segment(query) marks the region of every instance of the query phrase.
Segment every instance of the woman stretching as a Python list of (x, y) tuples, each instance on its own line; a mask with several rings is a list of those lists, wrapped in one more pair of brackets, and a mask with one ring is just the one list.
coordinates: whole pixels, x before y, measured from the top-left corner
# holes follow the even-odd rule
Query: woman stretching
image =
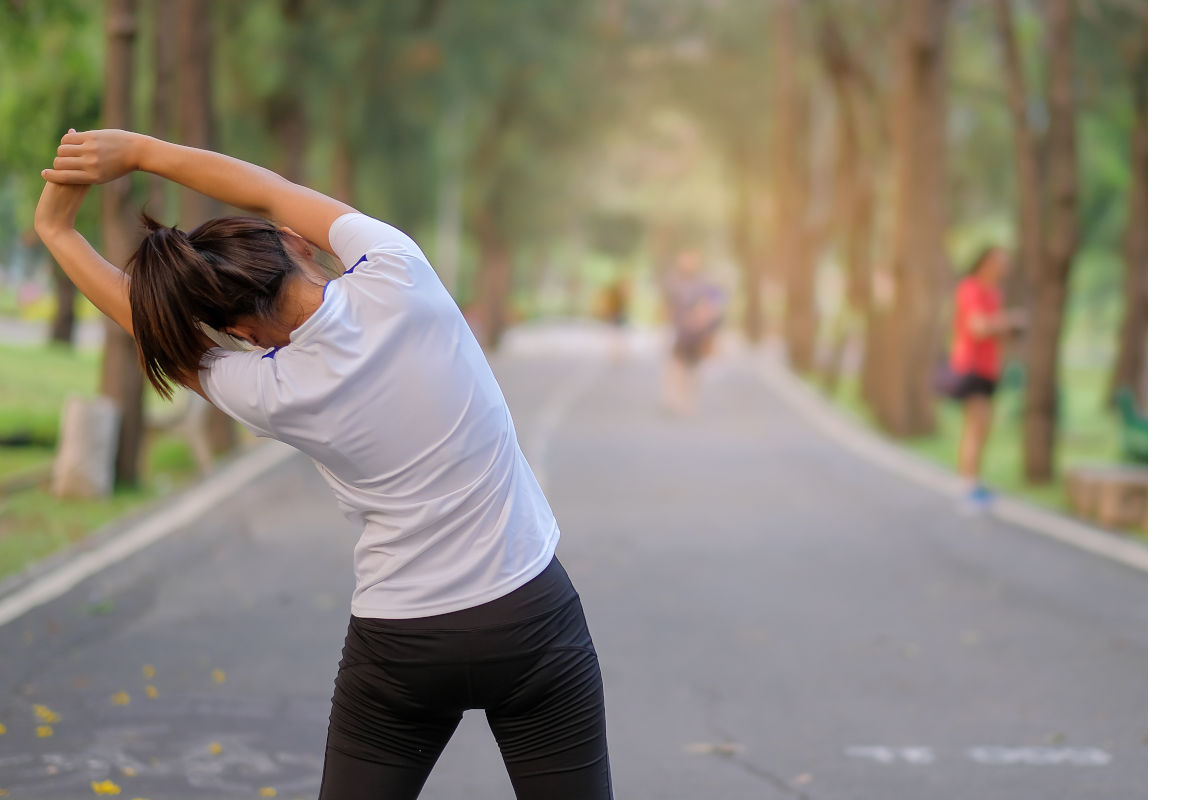
[[(415, 799), (466, 708), (484, 708), (518, 799), (581, 800), (611, 798), (601, 673), (579, 599), (554, 553), (560, 529), (517, 441), (509, 410), (481, 349), (420, 248), (402, 231), (264, 169), (223, 155), (117, 130), (70, 132), (63, 137), (37, 209), (34, 227), (54, 257), (87, 298), (135, 337), (149, 382), (164, 396), (180, 384), (200, 394), (259, 436), (280, 439), (312, 457), (347, 517), (362, 529), (353, 554), (356, 582), (347, 637), (335, 682), (320, 799), (329, 800)], [(141, 169), (257, 215), (213, 219), (186, 233), (145, 219), (149, 231), (123, 271), (101, 258), (74, 228), (75, 215), (89, 187)], [(346, 266), (344, 276), (328, 281), (314, 258), (316, 247), (336, 255)], [(216, 347), (201, 325), (245, 340), (259, 350), (237, 351)]]

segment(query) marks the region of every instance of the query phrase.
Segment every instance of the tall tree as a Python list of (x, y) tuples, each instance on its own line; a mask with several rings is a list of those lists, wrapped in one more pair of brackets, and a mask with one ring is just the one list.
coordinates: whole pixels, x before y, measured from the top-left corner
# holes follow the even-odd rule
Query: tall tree
[(1147, 19), (1143, 15), (1133, 41), (1127, 45), (1125, 55), (1134, 110), (1134, 122), (1130, 138), (1130, 160), (1132, 177), (1128, 192), (1128, 214), (1124, 242), (1126, 270), (1125, 281), (1125, 314), (1120, 334), (1119, 348), (1111, 383), (1112, 392), (1124, 386), (1134, 391), (1138, 406), (1145, 410), (1148, 399), (1147, 335), (1148, 321), (1148, 150)]
[(877, 366), (873, 351), (878, 345), (869, 334), (880, 322), (872, 312), (872, 277), (874, 270), (877, 205), (879, 193), (876, 176), (881, 170), (881, 135), (884, 123), (878, 90), (869, 61), (872, 52), (879, 52), (886, 26), (859, 6), (854, 17), (857, 26), (865, 30), (866, 41), (875, 46), (852, 47), (846, 34), (847, 22), (828, 4), (822, 8), (819, 54), (824, 71), (833, 91), (837, 125), (837, 145), (834, 174), (834, 222), (839, 239), (845, 289), (844, 301), (836, 316), (830, 356), (824, 368), (823, 383), (833, 391), (841, 377), (844, 355), (855, 339), (863, 351), (862, 388), (865, 398), (877, 386), (871, 375)]
[(775, 0), (773, 25), (774, 77), (774, 111), (775, 117), (773, 151), (774, 173), (774, 248), (777, 267), (783, 277), (785, 289), (784, 343), (790, 365), (798, 371), (808, 371), (812, 366), (817, 327), (814, 297), (814, 263), (825, 226), (810, 218), (811, 196), (811, 152), (812, 88), (810, 82), (800, 82), (797, 36), (800, 25), (799, 0)]
[(1008, 302), (1021, 306), (1031, 277), (1042, 274), (1042, 260), (1045, 254), (1042, 225), (1045, 211), (1040, 181), (1039, 166), (1045, 158), (1045, 138), (1033, 128), (1029, 112), (1030, 98), (1015, 29), (1012, 6), (1008, 0), (995, 0), (995, 12), (1009, 113), (1011, 119), (1017, 181), (1018, 235), (1013, 274), (1006, 288)]
[[(1078, 242), (1078, 185), (1075, 123), (1076, 107), (1073, 84), (1074, 0), (1050, 0), (1046, 6), (1047, 96), (1049, 123), (1044, 140), (1040, 140), (1028, 129), (1027, 112), (1030, 102), (1013, 30), (1010, 0), (996, 0), (998, 25), (1011, 110), (1014, 118), (1014, 142), (1018, 148), (1020, 190), (1022, 251), (1026, 255), (1032, 307), (1031, 324), (1026, 348), (1027, 358), (1024, 428), (1024, 470), (1027, 481), (1045, 483), (1054, 476), (1058, 413), (1058, 364), (1069, 273)], [(1046, 162), (1045, 172), (1037, 172), (1028, 165), (1036, 165), (1042, 157)]]
[[(135, 343), (131, 336), (110, 320), (106, 320), (101, 372), (101, 391), (114, 400), (121, 414), (115, 475), (118, 482), (135, 483), (139, 480), (141, 444), (144, 427), (143, 400), (145, 383)], [(108, 0), (106, 14), (107, 43), (104, 78), (103, 121), (106, 128), (132, 128), (132, 93), (134, 50), (137, 22), (135, 0)], [(130, 176), (102, 185), (102, 243), (106, 258), (113, 263), (124, 264), (133, 249), (134, 241), (131, 225), (134, 213), (131, 192), (132, 184)]]
[[(216, 149), (215, 118), (212, 79), (213, 24), (211, 3), (206, 0), (177, 0), (176, 37), (178, 56), (178, 120), (181, 143), (203, 149)], [(205, 410), (205, 434), (210, 452), (218, 455), (232, 450), (236, 443), (236, 430), (232, 419), (210, 404)], [(183, 191), (180, 200), (180, 216), (184, 225), (189, 228), (220, 214), (220, 203), (195, 191)], [(169, 13), (168, 9), (158, 8), (160, 14)]]
[(949, 270), (943, 246), (945, 227), (946, 136), (945, 45), (950, 0), (905, 0), (895, 46), (896, 87), (892, 108), (894, 186), (892, 201), (889, 310), (886, 325), (886, 341), (879, 368), (885, 391), (878, 393), (876, 410), (883, 427), (897, 436), (911, 436), (932, 432), (935, 422), (931, 380), (938, 342), (940, 299), (945, 293)]

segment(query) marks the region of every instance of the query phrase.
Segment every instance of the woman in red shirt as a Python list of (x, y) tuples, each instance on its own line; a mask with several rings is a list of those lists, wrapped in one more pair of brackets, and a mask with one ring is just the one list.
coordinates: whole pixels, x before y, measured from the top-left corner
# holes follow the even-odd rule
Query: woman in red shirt
[(991, 493), (979, 480), (980, 464), (990, 427), (994, 393), (1002, 371), (1001, 338), (1024, 325), (1019, 312), (1003, 310), (1000, 286), (1009, 265), (1007, 253), (1001, 248), (993, 246), (987, 248), (976, 260), (969, 273), (958, 285), (955, 296), (955, 310), (950, 365), (957, 377), (955, 397), (963, 403), (964, 422), (959, 451), (959, 472), (968, 483), (967, 502), (975, 509), (985, 508), (991, 500)]

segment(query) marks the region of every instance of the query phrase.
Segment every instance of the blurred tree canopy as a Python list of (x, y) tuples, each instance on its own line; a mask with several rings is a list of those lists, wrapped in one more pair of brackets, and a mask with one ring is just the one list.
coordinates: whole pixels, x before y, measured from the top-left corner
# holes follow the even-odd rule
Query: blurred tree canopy
[[(917, 433), (929, 426), (927, 389), (880, 366), (900, 359), (918, 373), (934, 358), (952, 281), (987, 243), (1022, 249), (1016, 111), (1039, 142), (1051, 129), (1049, 8), (1068, 15), (1069, 136), (1074, 146), (1077, 237), (1066, 258), (1065, 335), (1091, 358), (1122, 359), (1114, 384), (1144, 371), (1144, 328), (1137, 268), (1139, 159), (1136, 136), (1145, 119), (1145, 1), (1136, 0), (811, 0), (348, 0), (334, 4), (312, 0), (214, 1), (203, 5), (211, 28), (212, 145), (346, 200), (417, 235), (484, 342), (494, 346), (515, 314), (562, 312), (558, 289), (632, 269), (647, 287), (678, 247), (697, 244), (737, 287), (735, 310), (750, 338), (783, 335), (793, 366), (837, 378), (849, 353), (858, 352), (864, 394), (895, 433)], [(31, 246), (28, 232), (44, 166), (65, 129), (94, 127), (100, 118), (104, 40), (102, 4), (75, 0), (0, 0), (0, 255)], [(180, 136), (179, 122), (155, 121), (155, 98), (170, 88), (178, 106), (199, 102), (155, 55), (154, 31), (181, 13), (173, 0), (140, 4), (133, 110), (138, 129)], [(922, 329), (895, 326), (895, 302), (922, 304), (933, 293)], [(1028, 90), (1013, 107), (1008, 44)], [(1020, 269), (1010, 295), (1030, 298), (1033, 277)], [(142, 175), (134, 183), (135, 206), (153, 193)], [(178, 218), (181, 199), (168, 191), (163, 214)], [(1054, 158), (1040, 149), (1032, 169), (1045, 175)], [(926, 76), (913, 70), (932, 53), (937, 68)], [(912, 394), (900, 408), (880, 392)], [(90, 205), (83, 224), (94, 232), (99, 215)], [(998, 9), (1010, 13), (1011, 37), (999, 22)]]

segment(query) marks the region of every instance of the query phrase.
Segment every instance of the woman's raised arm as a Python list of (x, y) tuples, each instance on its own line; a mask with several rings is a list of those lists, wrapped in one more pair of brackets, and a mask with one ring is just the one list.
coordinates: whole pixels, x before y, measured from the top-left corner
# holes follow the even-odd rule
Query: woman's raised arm
[(63, 270), (89, 301), (128, 332), (132, 333), (132, 322), (127, 279), (125, 273), (99, 255), (75, 228), (75, 218), (90, 185), (61, 185), (48, 182), (44, 188), (35, 212), (34, 230)]
[(220, 153), (173, 144), (144, 135), (121, 130), (68, 132), (62, 139), (52, 169), (42, 171), (45, 180), (60, 184), (90, 184), (103, 183), (137, 170), (153, 173), (223, 202), (270, 219), (289, 228), (326, 251), (330, 251), (329, 228), (337, 217), (355, 210), (347, 204), (290, 181), (267, 169)]

